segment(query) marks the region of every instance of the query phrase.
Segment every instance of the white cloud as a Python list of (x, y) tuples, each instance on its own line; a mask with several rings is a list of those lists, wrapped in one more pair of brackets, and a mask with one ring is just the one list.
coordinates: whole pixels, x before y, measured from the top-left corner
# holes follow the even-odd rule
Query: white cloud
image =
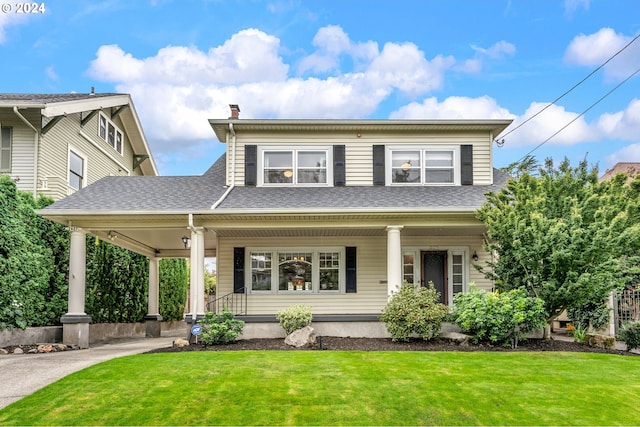
[[(612, 28), (602, 28), (597, 32), (589, 35), (581, 34), (575, 37), (569, 45), (564, 56), (564, 60), (570, 64), (583, 66), (596, 67), (601, 65), (629, 43), (634, 38), (617, 33)], [(640, 41), (636, 41), (619, 54), (605, 66), (604, 71), (607, 78), (615, 80), (621, 80), (627, 77), (640, 66)]]
[(515, 116), (505, 109), (499, 106), (493, 98), (487, 96), (483, 96), (478, 98), (458, 97), (449, 97), (439, 103), (436, 97), (427, 98), (421, 103), (414, 102), (407, 105), (394, 112), (390, 116), (391, 119), (422, 119), (426, 120), (431, 119), (501, 119), (514, 118)]
[[(29, 16), (39, 16), (37, 15), (13, 13), (7, 13), (0, 10), (0, 44), (3, 44), (6, 40), (6, 30), (9, 26), (13, 26), (23, 24), (27, 22)], [(16, 6), (11, 2), (6, 2), (2, 5), (10, 5), (12, 8)]]
[(488, 57), (492, 59), (502, 59), (505, 55), (512, 56), (516, 53), (516, 46), (510, 43), (503, 40), (496, 43), (492, 46), (488, 48), (483, 48), (473, 45), (472, 44), (472, 48), (478, 53), (483, 56)]
[[(279, 39), (256, 29), (242, 30), (222, 44), (205, 52), (193, 46), (169, 46), (159, 50), (155, 56), (139, 58), (115, 45), (101, 45), (89, 67), (88, 74), (98, 80), (114, 83), (118, 91), (131, 94), (155, 153), (182, 151), (196, 145), (204, 139), (214, 139), (207, 118), (229, 116), (228, 103), (240, 104), (242, 118), (357, 118), (372, 114), (385, 99), (395, 92), (411, 99), (442, 87), (445, 72), (454, 66), (455, 58), (438, 55), (429, 61), (414, 43), (386, 43), (380, 51), (375, 42), (356, 43), (339, 26), (329, 26), (319, 29), (313, 41), (316, 51), (300, 61), (300, 71), (333, 72), (327, 76), (291, 76), (289, 67), (280, 55), (282, 49)], [(346, 55), (350, 60), (352, 70), (340, 71), (340, 59)]]
[(613, 113), (606, 113), (601, 116), (597, 122), (597, 127), (602, 134), (610, 138), (617, 138), (632, 141), (636, 141), (640, 142), (640, 99), (637, 98), (632, 100), (624, 111)]
[(59, 79), (59, 77), (55, 70), (55, 68), (54, 66), (50, 66), (45, 68), (45, 74), (49, 80), (58, 81)]
[(633, 161), (639, 159), (640, 159), (640, 143), (638, 143), (629, 145), (618, 151), (610, 155), (605, 158), (606, 167), (610, 167), (615, 165), (616, 163)]

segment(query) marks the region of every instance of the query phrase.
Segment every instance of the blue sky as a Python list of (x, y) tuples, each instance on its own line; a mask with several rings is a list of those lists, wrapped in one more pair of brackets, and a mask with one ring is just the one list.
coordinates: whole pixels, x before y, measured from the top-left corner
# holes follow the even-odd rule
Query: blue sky
[[(585, 158), (603, 172), (619, 161), (640, 161), (640, 73), (622, 83), (640, 69), (640, 39), (633, 41), (640, 33), (640, 3), (636, 0), (321, 0), (180, 1), (176, 0), (50, 0), (36, 3), (45, 7), (32, 14), (17, 14), (18, 2), (3, 0), (0, 15), (0, 93), (55, 93), (88, 92), (93, 85), (97, 92), (121, 92), (131, 94), (161, 175), (191, 175), (203, 173), (226, 148), (215, 137), (206, 119), (229, 117), (229, 104), (240, 104), (242, 118), (444, 119), (449, 118), (513, 118), (503, 148), (494, 148), (494, 165), (501, 168), (531, 152), (538, 160), (567, 158), (574, 164)], [(596, 73), (538, 116), (512, 131), (517, 126), (563, 94), (630, 42), (629, 46)]]

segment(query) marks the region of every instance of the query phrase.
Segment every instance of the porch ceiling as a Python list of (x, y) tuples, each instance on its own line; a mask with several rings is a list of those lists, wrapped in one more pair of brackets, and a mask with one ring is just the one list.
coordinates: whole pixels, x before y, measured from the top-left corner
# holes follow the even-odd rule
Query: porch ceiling
[[(268, 214), (214, 214), (208, 213), (192, 214), (192, 226), (204, 228), (205, 257), (215, 257), (217, 237), (243, 238), (252, 237), (324, 237), (386, 236), (387, 225), (404, 225), (402, 234), (408, 236), (457, 236), (482, 235), (486, 228), (470, 213), (418, 213), (396, 212), (376, 213)], [(52, 220), (73, 227), (78, 227), (101, 239), (148, 256), (165, 257), (189, 257), (190, 250), (184, 247), (182, 236), (190, 237), (190, 217), (187, 213), (164, 214), (142, 213), (133, 214), (129, 212), (124, 214), (82, 214), (58, 216), (47, 216)]]

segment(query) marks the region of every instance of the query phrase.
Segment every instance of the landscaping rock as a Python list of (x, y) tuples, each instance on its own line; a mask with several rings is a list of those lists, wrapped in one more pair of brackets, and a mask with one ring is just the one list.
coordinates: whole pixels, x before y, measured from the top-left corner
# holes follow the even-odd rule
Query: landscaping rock
[(49, 353), (55, 350), (51, 344), (40, 344), (42, 345), (38, 345), (37, 350), (38, 353)]
[(9, 354), (9, 353), (6, 349), (2, 348), (1, 350), (0, 348), (0, 354)]
[(25, 352), (19, 347), (18, 347), (13, 350), (13, 354), (22, 354)]
[(595, 334), (586, 334), (585, 339), (585, 344), (591, 347), (607, 349), (613, 350), (616, 349), (616, 342), (615, 337)]
[(181, 348), (182, 347), (186, 347), (190, 345), (189, 341), (185, 339), (181, 338), (178, 338), (173, 341), (173, 347)]
[(469, 342), (471, 338), (471, 336), (462, 333), (456, 332), (447, 332), (440, 335), (439, 336), (440, 339), (448, 340), (449, 341), (454, 342), (460, 345), (469, 345)]
[(316, 337), (314, 329), (309, 326), (300, 329), (293, 332), (285, 338), (285, 344), (298, 348), (303, 347), (308, 345), (312, 345), (316, 343)]

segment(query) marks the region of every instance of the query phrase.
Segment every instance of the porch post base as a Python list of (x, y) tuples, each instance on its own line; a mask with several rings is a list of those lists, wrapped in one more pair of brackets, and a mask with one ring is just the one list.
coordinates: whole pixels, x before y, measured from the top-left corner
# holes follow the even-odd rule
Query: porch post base
[(91, 321), (91, 317), (87, 315), (65, 315), (60, 318), (60, 320), (63, 325), (63, 344), (71, 346), (77, 346), (82, 349), (89, 348), (89, 325)]
[(161, 327), (162, 315), (147, 315), (144, 317), (145, 323), (145, 336), (151, 338), (156, 338), (161, 336)]

